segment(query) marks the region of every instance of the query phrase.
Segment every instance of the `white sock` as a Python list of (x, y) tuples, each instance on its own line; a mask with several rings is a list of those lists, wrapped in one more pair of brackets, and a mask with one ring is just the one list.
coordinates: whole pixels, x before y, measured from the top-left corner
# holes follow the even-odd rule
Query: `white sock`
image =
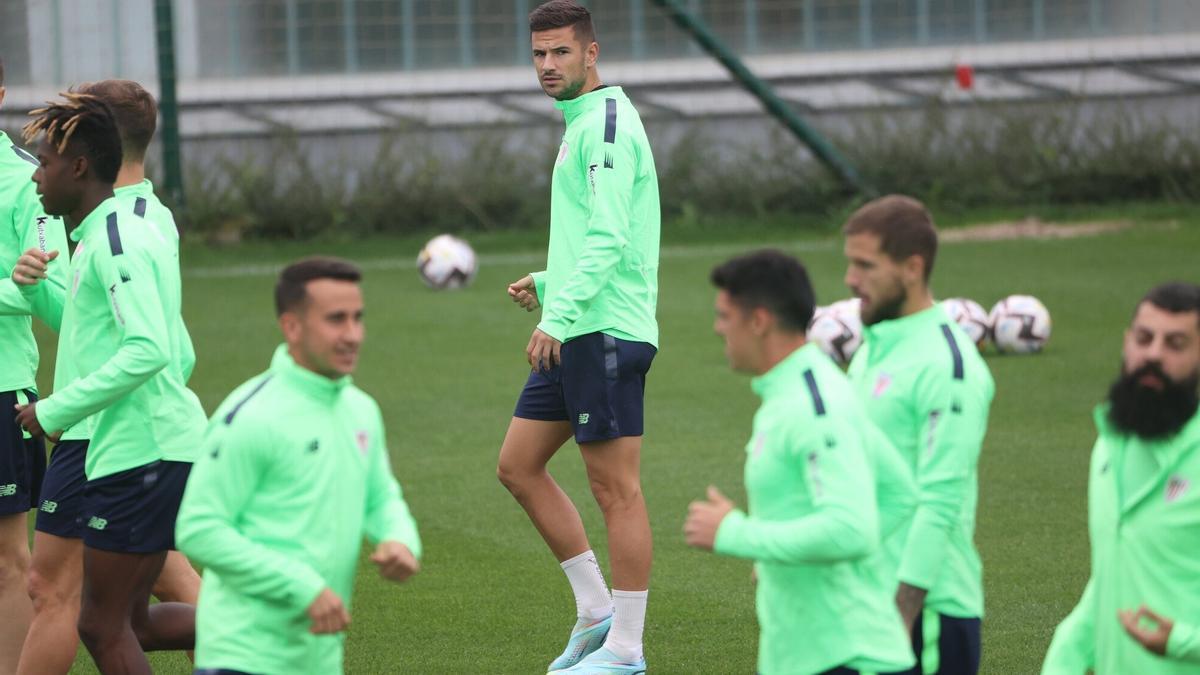
[(638, 591), (625, 591), (613, 589), (612, 594), (614, 613), (613, 623), (604, 646), (619, 657), (629, 662), (637, 662), (643, 658), (643, 648), (642, 644), (645, 616), (647, 604), (648, 590)]
[(560, 564), (570, 583), (575, 597), (579, 622), (577, 626), (610, 616), (613, 612), (612, 602), (603, 575), (592, 550), (588, 550)]

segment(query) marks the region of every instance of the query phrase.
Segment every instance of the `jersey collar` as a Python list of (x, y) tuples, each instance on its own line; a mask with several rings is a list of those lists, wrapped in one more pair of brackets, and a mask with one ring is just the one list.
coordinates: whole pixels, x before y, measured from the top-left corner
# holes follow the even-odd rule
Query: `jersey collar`
[(115, 196), (106, 199), (102, 202), (90, 213), (84, 219), (78, 226), (73, 229), (69, 235), (72, 241), (79, 242), (94, 230), (106, 226), (106, 222), (109, 215), (120, 211), (121, 207)]
[(926, 329), (936, 326), (948, 320), (946, 313), (939, 303), (935, 302), (931, 307), (904, 317), (882, 321), (873, 325), (864, 327), (864, 332), (866, 339), (871, 345), (871, 355), (877, 355), (911, 335), (924, 333)]
[(152, 182), (148, 178), (144, 178), (143, 180), (135, 184), (113, 189), (115, 196), (120, 197), (127, 195), (146, 197), (153, 195), (154, 189)]
[(346, 376), (335, 379), (331, 379), (313, 372), (297, 364), (289, 353), (286, 344), (282, 344), (277, 347), (271, 363), (271, 370), (279, 375), (281, 379), (297, 389), (324, 403), (332, 403), (337, 399), (345, 388), (352, 384), (352, 377)]
[(563, 112), (565, 120), (568, 124), (574, 119), (586, 112), (601, 105), (606, 98), (616, 98), (621, 99), (625, 98), (622, 88), (618, 86), (605, 86), (573, 99), (555, 102), (555, 107)]
[(816, 358), (829, 359), (824, 353), (820, 351), (815, 343), (810, 342), (794, 351), (764, 374), (751, 379), (751, 389), (763, 399), (770, 398), (774, 392), (783, 387), (793, 385), (801, 380), (803, 371), (810, 369)]

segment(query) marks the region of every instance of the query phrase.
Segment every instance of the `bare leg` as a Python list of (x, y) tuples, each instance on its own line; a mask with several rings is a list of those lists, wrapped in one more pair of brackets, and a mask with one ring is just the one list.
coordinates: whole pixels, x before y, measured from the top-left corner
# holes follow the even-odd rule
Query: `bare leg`
[(166, 552), (144, 554), (111, 552), (84, 547), (84, 580), (79, 625), (79, 634), (102, 673), (150, 674), (150, 668), (143, 651), (192, 649), (194, 645), (194, 607), (178, 603), (161, 603), (149, 608), (149, 596), (166, 559)]
[[(201, 579), (186, 557), (178, 551), (172, 550), (168, 554), (162, 570), (154, 586), (152, 593), (161, 603), (183, 603), (194, 606), (197, 604), (201, 583)], [(186, 653), (189, 659), (194, 661), (194, 654), (191, 650)]]
[(76, 627), (79, 613), (82, 578), (82, 540), (60, 537), (37, 530), (34, 535), (32, 566), (29, 576), (29, 595), (33, 601), (34, 616), (25, 641), (17, 671), (19, 675), (65, 675), (71, 669), (78, 647), (79, 639)]
[(26, 581), (30, 565), (30, 554), (28, 541), (27, 512), (0, 516), (0, 618), (0, 663), (0, 674), (5, 675), (16, 672), (20, 652), (27, 633), (32, 615), (32, 605), (27, 592)]
[(639, 436), (584, 443), (580, 447), (587, 469), (592, 491), (603, 514), (607, 529), (611, 567), (612, 589), (643, 590), (648, 588), (652, 557), (652, 539), (646, 506), (640, 484), (640, 452), (643, 438)]
[(546, 470), (547, 464), (560, 447), (572, 437), (570, 423), (533, 420), (513, 417), (500, 451), (497, 473), (499, 479), (522, 506), (553, 553), (560, 563), (590, 549), (578, 510)]

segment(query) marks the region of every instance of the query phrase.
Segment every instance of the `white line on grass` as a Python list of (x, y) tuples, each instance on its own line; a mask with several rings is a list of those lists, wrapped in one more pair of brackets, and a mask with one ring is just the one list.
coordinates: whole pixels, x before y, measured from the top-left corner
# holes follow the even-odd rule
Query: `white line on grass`
[[(833, 250), (840, 244), (840, 240), (813, 240), (785, 242), (751, 242), (695, 245), (674, 245), (662, 247), (660, 254), (661, 259), (687, 259), (729, 255), (760, 248), (774, 247), (789, 251), (820, 251)], [(213, 279), (275, 276), (286, 263), (266, 263), (185, 268), (184, 273), (185, 277)], [(480, 266), (507, 265), (545, 265), (545, 252), (527, 253), (483, 254), (479, 256)], [(363, 270), (394, 270), (415, 269), (415, 256), (403, 258), (375, 258), (355, 263)]]

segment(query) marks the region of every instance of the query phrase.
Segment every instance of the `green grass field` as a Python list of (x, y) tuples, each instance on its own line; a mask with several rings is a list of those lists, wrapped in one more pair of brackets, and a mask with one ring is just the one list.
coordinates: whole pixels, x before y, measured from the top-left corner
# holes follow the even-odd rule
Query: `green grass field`
[[(199, 359), (191, 385), (210, 410), (236, 385), (265, 368), (278, 338), (271, 305), (272, 266), (306, 252), (345, 254), (367, 265), (368, 336), (356, 382), (377, 398), (385, 412), (395, 468), (427, 546), (423, 574), (403, 587), (382, 582), (368, 565), (361, 566), (347, 646), (348, 673), (539, 673), (561, 647), (573, 619), (573, 604), (564, 576), (519, 507), (494, 478), (496, 454), (526, 372), (522, 352), (535, 320), (508, 302), (503, 286), (538, 265), (545, 246), (538, 237), (477, 237), (485, 261), (472, 288), (456, 293), (427, 292), (408, 263), (416, 253), (414, 242), (385, 240), (337, 245), (253, 245), (225, 252), (193, 247), (185, 250), (185, 311)], [(1172, 223), (1148, 222), (1122, 232), (1078, 239), (947, 244), (939, 255), (933, 284), (939, 296), (966, 295), (988, 307), (1005, 294), (1023, 292), (1039, 296), (1053, 313), (1054, 334), (1045, 353), (1030, 357), (987, 355), (998, 386), (981, 467), (977, 540), (983, 556), (987, 598), (983, 673), (1036, 673), (1054, 627), (1074, 604), (1086, 579), (1085, 467), (1093, 436), (1089, 414), (1117, 370), (1121, 335), (1135, 301), (1150, 285), (1171, 278), (1197, 279), (1200, 219)], [(711, 266), (765, 240), (798, 254), (810, 269), (822, 304), (845, 296), (839, 239), (775, 232), (703, 235), (704, 244), (684, 244), (668, 230), (660, 277), (662, 348), (649, 377), (643, 476), (655, 537), (655, 561), (646, 633), (648, 664), (657, 673), (754, 673), (757, 634), (749, 564), (697, 552), (684, 546), (681, 528), (687, 505), (712, 482), (743, 504), (742, 451), (756, 401), (744, 377), (729, 372), (711, 326), (713, 293), (706, 280)], [(551, 469), (576, 502), (601, 558), (606, 548), (600, 515), (591, 499), (575, 446), (566, 446)], [(153, 657), (157, 672), (189, 672), (184, 657), (173, 654)], [(78, 672), (94, 672), (81, 649)]]

